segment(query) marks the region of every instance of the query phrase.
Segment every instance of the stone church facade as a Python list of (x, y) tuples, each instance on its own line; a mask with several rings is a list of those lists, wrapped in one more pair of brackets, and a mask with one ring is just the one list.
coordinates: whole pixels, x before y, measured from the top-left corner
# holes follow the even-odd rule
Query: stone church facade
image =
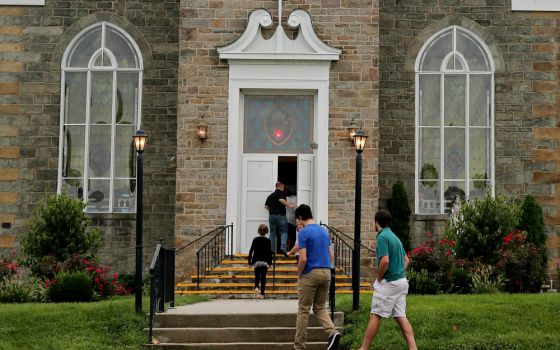
[[(353, 121), (369, 136), (363, 156), (362, 231), (365, 242), (373, 242), (373, 213), (385, 204), (396, 179), (405, 182), (414, 210), (414, 240), (421, 243), (424, 232), (441, 230), (453, 194), (476, 196), (490, 190), (517, 196), (534, 194), (545, 210), (551, 269), (558, 263), (560, 211), (556, 193), (558, 187), (559, 39), (560, 18), (557, 11), (513, 10), (511, 0), (400, 1), (396, 0), (281, 0), (282, 23), (287, 40), (317, 36), (283, 58), (265, 60), (253, 51), (237, 59), (219, 52), (246, 36), (252, 12), (261, 8), (269, 13), (272, 25), (257, 27), (263, 38), (277, 38), (279, 1), (237, 0), (33, 1), (15, 6), (11, 0), (0, 0), (0, 248), (5, 251), (16, 247), (34, 208), (46, 194), (64, 190), (87, 201), (93, 224), (103, 228), (101, 258), (122, 272), (134, 269), (135, 172), (130, 142), (134, 129), (139, 126), (149, 135), (144, 164), (144, 253), (146, 262), (158, 240), (179, 247), (218, 226), (233, 222), (238, 238), (250, 231), (250, 216), (262, 220), (260, 199), (281, 177), (309, 195), (309, 203), (318, 208), (318, 219), (349, 234), (353, 233), (355, 150), (347, 135)], [(245, 122), (259, 113), (259, 106), (293, 105), (286, 113), (295, 119), (283, 124), (281, 117), (271, 117), (265, 129)], [(305, 10), (312, 22), (312, 32), (304, 32), (304, 25), (290, 27), (290, 16), (296, 10)], [(309, 131), (296, 150), (280, 139), (304, 129)], [(289, 173), (305, 168), (311, 178), (309, 189)], [(252, 164), (262, 169), (273, 169), (269, 177), (258, 175), (248, 183)], [(196, 130), (202, 119), (208, 126), (208, 139), (198, 139)], [(330, 49), (341, 52), (325, 61), (305, 55), (326, 53)], [(259, 139), (259, 132), (267, 135), (274, 148)], [(233, 250), (244, 252), (241, 237)], [(231, 134), (233, 117), (235, 121), (239, 134)], [(436, 147), (424, 141), (437, 138)], [(252, 185), (265, 178), (257, 190)], [(311, 106), (306, 115), (305, 102)]]

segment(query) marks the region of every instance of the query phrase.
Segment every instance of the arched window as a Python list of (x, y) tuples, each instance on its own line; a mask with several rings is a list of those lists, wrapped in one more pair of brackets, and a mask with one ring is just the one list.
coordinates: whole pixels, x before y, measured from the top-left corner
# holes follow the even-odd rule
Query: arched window
[(62, 61), (60, 151), (58, 192), (64, 191), (70, 195), (84, 200), (87, 204), (86, 212), (134, 212), (136, 197), (135, 151), (132, 142), (132, 137), (140, 125), (142, 72), (143, 66), (140, 52), (134, 40), (122, 29), (108, 22), (100, 22), (81, 31), (70, 43), (66, 49)]
[(473, 33), (459, 26), (450, 26), (433, 35), (422, 47), (416, 61), (416, 157), (415, 196), (416, 214), (441, 214), (449, 212), (452, 202), (457, 195), (463, 198), (480, 197), (494, 188), (494, 139), (493, 130), (494, 62), (486, 45)]

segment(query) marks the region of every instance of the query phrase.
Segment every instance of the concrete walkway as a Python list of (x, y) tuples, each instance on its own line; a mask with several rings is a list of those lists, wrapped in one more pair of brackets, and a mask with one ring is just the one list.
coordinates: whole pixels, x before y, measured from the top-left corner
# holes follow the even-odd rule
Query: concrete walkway
[(201, 302), (189, 305), (181, 306), (167, 310), (166, 314), (183, 314), (187, 315), (192, 314), (227, 314), (231, 315), (240, 314), (297, 314), (298, 300), (283, 300), (279, 299), (261, 300), (243, 299), (239, 300), (231, 299), (217, 299), (212, 301)]

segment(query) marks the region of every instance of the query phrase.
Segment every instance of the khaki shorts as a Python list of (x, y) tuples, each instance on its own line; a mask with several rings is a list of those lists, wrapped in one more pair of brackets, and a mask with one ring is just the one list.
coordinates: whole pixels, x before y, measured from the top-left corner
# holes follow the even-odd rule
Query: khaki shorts
[(393, 317), (406, 317), (406, 297), (409, 287), (406, 277), (398, 280), (389, 282), (383, 280), (379, 283), (375, 281), (374, 286), (375, 292), (372, 299), (371, 312), (372, 313), (384, 318)]

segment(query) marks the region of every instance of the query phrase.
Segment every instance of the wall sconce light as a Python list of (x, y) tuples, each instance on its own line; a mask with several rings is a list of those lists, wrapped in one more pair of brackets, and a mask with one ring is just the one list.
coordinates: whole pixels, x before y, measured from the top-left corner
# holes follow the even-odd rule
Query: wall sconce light
[(353, 116), (349, 127), (348, 128), (348, 137), (350, 141), (354, 146), (355, 139), (354, 137), (356, 133), (357, 129), (357, 125), (355, 122), (355, 120)]
[(208, 137), (208, 127), (207, 123), (203, 120), (203, 117), (199, 119), (197, 125), (197, 137), (202, 141), (206, 140)]

